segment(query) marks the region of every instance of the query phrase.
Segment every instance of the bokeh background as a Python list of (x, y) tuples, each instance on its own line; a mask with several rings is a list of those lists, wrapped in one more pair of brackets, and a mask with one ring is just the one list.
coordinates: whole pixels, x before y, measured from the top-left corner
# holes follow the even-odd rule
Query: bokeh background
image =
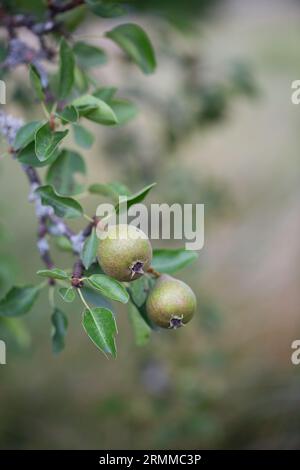
[[(39, 449), (107, 449), (270, 448), (297, 448), (300, 444), (300, 367), (291, 364), (291, 342), (300, 338), (299, 283), (300, 266), (299, 233), (299, 140), (300, 108), (291, 103), (291, 81), (300, 78), (300, 3), (295, 1), (237, 0), (192, 3), (191, 16), (185, 2), (152, 2), (154, 9), (147, 8), (131, 18), (145, 26), (156, 48), (159, 67), (154, 76), (145, 77), (126, 61), (107, 39), (102, 43), (112, 56), (111, 64), (96, 72), (98, 83), (118, 86), (122, 95), (136, 101), (140, 111), (138, 117), (122, 129), (100, 129), (91, 127), (97, 134), (97, 141), (87, 154), (89, 182), (121, 180), (135, 190), (154, 180), (159, 183), (152, 198), (157, 202), (206, 203), (205, 245), (196, 263), (178, 274), (197, 292), (199, 307), (194, 321), (180, 331), (156, 333), (144, 348), (136, 347), (125, 309), (117, 307), (118, 337), (118, 360), (107, 360), (98, 352), (82, 330), (79, 304), (68, 309), (70, 327), (65, 351), (58, 357), (52, 355), (50, 337), (50, 309), (45, 295), (24, 320), (1, 326), (1, 337), (8, 340), (7, 366), (0, 366), (0, 448)], [(15, 161), (5, 158), (0, 165), (1, 179), (1, 293), (13, 283), (35, 282), (40, 263), (35, 245), (35, 220), (32, 207), (27, 200), (27, 182)], [(78, 33), (96, 44), (100, 26), (91, 18)], [(22, 109), (9, 100), (7, 110), (31, 118), (41, 112), (36, 105)], [(17, 98), (22, 91), (24, 72), (20, 71), (8, 85), (10, 96)], [(68, 257), (56, 252), (60, 267), (69, 267)], [(91, 214), (99, 201), (93, 199), (85, 203)], [(106, 20), (103, 31), (116, 22)]]

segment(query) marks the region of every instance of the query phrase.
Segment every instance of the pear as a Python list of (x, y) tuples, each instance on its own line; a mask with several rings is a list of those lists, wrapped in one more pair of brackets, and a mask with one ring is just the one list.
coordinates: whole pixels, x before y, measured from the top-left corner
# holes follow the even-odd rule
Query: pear
[(122, 224), (111, 226), (107, 230), (106, 237), (99, 242), (97, 257), (99, 264), (104, 273), (120, 281), (129, 282), (136, 280), (144, 274), (150, 266), (152, 258), (152, 247), (150, 242), (146, 235), (140, 229), (131, 225)]
[(196, 310), (196, 298), (194, 293), (188, 285), (181, 281), (169, 275), (163, 274), (160, 277), (150, 293), (148, 297), (146, 305), (148, 316), (153, 323), (163, 328), (176, 329), (183, 326), (191, 320)]

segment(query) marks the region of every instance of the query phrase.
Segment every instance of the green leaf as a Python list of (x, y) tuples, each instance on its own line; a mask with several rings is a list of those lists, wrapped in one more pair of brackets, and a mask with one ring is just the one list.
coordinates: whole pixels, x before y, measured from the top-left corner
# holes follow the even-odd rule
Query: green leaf
[(77, 42), (74, 46), (73, 50), (76, 57), (77, 61), (82, 67), (86, 68), (104, 64), (107, 62), (107, 57), (103, 49), (94, 46), (83, 42)]
[(70, 93), (72, 89), (74, 82), (74, 70), (75, 62), (73, 52), (71, 48), (68, 44), (64, 38), (60, 41), (60, 50), (59, 52), (60, 56), (59, 79), (59, 91), (58, 89), (59, 99), (61, 100), (65, 99)]
[(147, 298), (150, 289), (148, 277), (147, 276), (143, 276), (138, 279), (130, 283), (129, 287), (128, 287), (130, 294), (130, 296), (132, 300), (137, 307), (141, 307), (145, 302)]
[(57, 114), (57, 115), (61, 120), (63, 124), (68, 123), (74, 123), (78, 121), (79, 115), (77, 109), (73, 106), (67, 106), (60, 112), (55, 114)]
[(133, 329), (135, 338), (135, 342), (137, 346), (143, 346), (148, 343), (149, 339), (150, 339), (151, 329), (144, 320), (136, 308), (133, 304), (129, 304), (129, 316)]
[(91, 286), (98, 290), (105, 296), (111, 299), (111, 300), (115, 300), (125, 304), (129, 301), (129, 295), (125, 288), (121, 283), (110, 277), (103, 274), (94, 274), (88, 278), (88, 282), (89, 282)]
[(67, 332), (68, 322), (66, 315), (59, 309), (55, 308), (51, 318), (52, 323), (53, 327), (52, 340), (52, 349), (54, 354), (58, 354), (64, 349), (65, 345), (65, 337)]
[(53, 279), (67, 280), (71, 278), (70, 277), (66, 272), (62, 270), (57, 268), (52, 268), (54, 269), (46, 269), (37, 271), (37, 275)]
[(108, 18), (115, 17), (123, 15), (125, 11), (123, 7), (120, 3), (117, 3), (112, 0), (85, 0), (85, 2), (90, 10), (96, 15), (101, 17)]
[(63, 251), (68, 252), (73, 252), (73, 248), (71, 243), (69, 239), (67, 237), (63, 236), (58, 236), (60, 237), (55, 237), (55, 239), (54, 240), (57, 247), (58, 248)]
[(83, 159), (80, 154), (67, 150), (63, 150), (57, 158), (49, 168), (46, 176), (46, 180), (48, 184), (52, 185), (59, 194), (64, 195), (72, 195), (77, 194), (82, 191), (83, 185), (77, 183), (74, 177), (75, 174), (79, 173), (84, 175), (86, 172), (86, 168), (85, 163)]
[(96, 260), (89, 268), (85, 270), (85, 277), (88, 277), (94, 274), (104, 274), (104, 273), (99, 264)]
[(38, 159), (42, 162), (44, 162), (49, 159), (55, 150), (57, 149), (58, 145), (62, 140), (68, 133), (68, 130), (56, 132), (52, 131), (49, 123), (48, 122), (38, 129), (35, 134), (35, 152)]
[(156, 184), (157, 183), (153, 183), (149, 185), (148, 185), (138, 192), (132, 195), (127, 197), (121, 202), (116, 205), (115, 209), (117, 213), (121, 210), (122, 210), (126, 203), (127, 207), (127, 211), (132, 205), (142, 202), (150, 191)]
[(106, 102), (111, 108), (114, 112), (118, 120), (118, 125), (123, 125), (136, 116), (138, 111), (136, 106), (132, 103), (125, 99), (113, 98), (118, 88), (112, 87), (104, 87), (96, 90), (92, 95)]
[(51, 185), (47, 185), (38, 187), (35, 192), (40, 195), (43, 205), (51, 206), (54, 210), (55, 214), (59, 217), (71, 218), (75, 218), (79, 217), (83, 214), (83, 210), (79, 203), (73, 199), (69, 197), (63, 197), (57, 194), (54, 190)]
[(72, 103), (78, 110), (79, 114), (92, 121), (105, 125), (113, 125), (119, 122), (118, 121), (117, 118), (113, 111), (108, 104), (92, 95), (84, 95), (75, 99)]
[(117, 88), (115, 87), (100, 87), (102, 88), (98, 88), (94, 93), (93, 91), (93, 96), (94, 96), (106, 102), (107, 102), (111, 101), (117, 91)]
[(106, 33), (106, 36), (118, 44), (121, 49), (136, 63), (145, 74), (153, 73), (156, 67), (156, 63), (155, 54), (151, 43), (147, 35), (141, 27), (132, 23), (123, 24)]
[(91, 111), (97, 110), (99, 106), (99, 102), (103, 101), (93, 95), (89, 94), (85, 94), (75, 99), (74, 99), (72, 103), (72, 105), (76, 107), (80, 113), (81, 116), (84, 116)]
[(74, 85), (76, 89), (80, 94), (85, 93), (88, 91), (89, 87), (89, 80), (87, 75), (83, 69), (77, 66), (75, 66), (74, 77), (75, 82)]
[(132, 119), (136, 117), (138, 110), (136, 106), (132, 103), (126, 100), (122, 99), (114, 99), (110, 101), (109, 100), (109, 105), (114, 112), (116, 116), (118, 121), (118, 125), (122, 125), (125, 124)]
[(98, 291), (94, 290), (93, 288), (87, 287), (87, 282), (84, 287), (81, 288), (81, 291), (84, 297), (88, 303), (94, 305), (92, 306), (106, 308), (112, 311), (113, 309), (111, 302)]
[(64, 301), (69, 303), (74, 301), (75, 299), (76, 294), (75, 293), (75, 289), (72, 287), (68, 287), (70, 288), (61, 288), (59, 289), (59, 293), (61, 297)]
[(153, 254), (152, 267), (156, 270), (160, 272), (167, 273), (174, 273), (188, 265), (194, 261), (198, 258), (198, 254), (194, 251), (182, 249), (154, 249)]
[[(60, 24), (63, 24), (64, 32), (68, 35), (68, 33), (72, 33), (76, 31), (80, 26), (86, 18), (88, 12), (84, 5), (84, 2), (74, 0), (73, 2), (69, 3), (69, 6), (76, 6), (76, 8), (69, 9), (64, 12), (59, 14), (58, 19)], [(63, 2), (60, 0), (59, 0), (58, 4), (62, 4)], [(42, 2), (39, 0), (34, 0), (40, 3)], [(64, 2), (66, 5), (69, 2)], [(42, 14), (45, 14), (44, 9)], [(77, 2), (77, 7), (76, 5)], [(45, 5), (44, 8), (45, 10)]]
[(25, 286), (23, 287), (12, 287), (6, 295), (0, 302), (0, 316), (9, 317), (13, 317), (22, 315), (26, 313), (30, 310), (37, 298), (40, 290), (38, 286)]
[(147, 313), (146, 305), (145, 303), (141, 306), (136, 305), (132, 296), (130, 292), (130, 299), (133, 304), (136, 308), (143, 319), (150, 329), (155, 329), (155, 327), (150, 320)]
[(117, 181), (113, 181), (107, 184), (118, 196), (131, 196), (132, 193), (126, 185)]
[(30, 64), (29, 66), (30, 74), (30, 79), (32, 86), (34, 89), (38, 99), (43, 102), (45, 98), (42, 84), (40, 75), (38, 71), (34, 65)]
[(89, 149), (93, 144), (94, 140), (94, 135), (82, 126), (77, 124), (72, 126), (74, 127), (73, 128), (75, 140), (76, 144), (80, 146), (85, 149)]
[(81, 259), (86, 270), (87, 270), (94, 261), (96, 257), (97, 251), (97, 249), (99, 241), (97, 237), (95, 228), (93, 228), (91, 233), (89, 237), (85, 240), (82, 251), (81, 255)]
[(55, 150), (48, 159), (44, 161), (40, 161), (37, 157), (35, 153), (35, 144), (36, 143), (32, 142), (24, 148), (18, 152), (17, 158), (21, 163), (35, 167), (42, 167), (50, 164), (54, 162), (58, 156), (60, 152), (59, 153), (59, 148), (56, 148)]
[(25, 147), (33, 141), (37, 130), (40, 127), (44, 124), (44, 121), (33, 121), (26, 124), (19, 129), (16, 135), (13, 146), (15, 151)]
[(107, 356), (107, 354), (111, 354), (114, 357), (116, 357), (116, 351), (115, 336), (117, 333), (117, 328), (116, 324), (115, 319), (111, 311), (105, 308), (98, 307), (91, 309), (85, 309), (83, 316), (83, 326), (86, 332), (95, 345)]
[(124, 185), (122, 183), (116, 182), (112, 182), (110, 183), (104, 184), (96, 183), (91, 185), (88, 189), (91, 194), (98, 194), (103, 196), (112, 198), (115, 202), (118, 202), (119, 198), (119, 196), (130, 196), (130, 192), (128, 188)]

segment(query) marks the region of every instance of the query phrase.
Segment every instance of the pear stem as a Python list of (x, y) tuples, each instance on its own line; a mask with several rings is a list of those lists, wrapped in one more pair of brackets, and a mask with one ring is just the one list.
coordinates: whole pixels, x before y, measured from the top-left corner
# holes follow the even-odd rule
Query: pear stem
[(147, 269), (147, 273), (151, 274), (152, 275), (157, 278), (159, 278), (161, 275), (161, 273), (157, 271), (152, 267), (151, 266)]

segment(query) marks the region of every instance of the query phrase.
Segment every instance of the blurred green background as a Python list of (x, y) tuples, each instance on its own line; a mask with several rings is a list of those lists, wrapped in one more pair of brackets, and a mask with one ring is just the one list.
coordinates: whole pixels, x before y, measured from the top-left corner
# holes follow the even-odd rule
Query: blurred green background
[[(205, 245), (197, 263), (179, 273), (179, 277), (191, 285), (198, 297), (199, 310), (192, 324), (180, 330), (153, 334), (150, 343), (142, 348), (136, 347), (125, 309), (117, 307), (118, 337), (118, 360), (108, 360), (96, 350), (81, 328), (80, 307), (72, 305), (68, 312), (70, 325), (65, 351), (58, 357), (52, 356), (50, 338), (50, 310), (45, 296), (23, 321), (13, 324), (14, 334), (2, 323), (0, 337), (7, 340), (7, 366), (0, 366), (0, 448), (138, 449), (239, 448), (297, 448), (300, 444), (300, 368), (291, 364), (291, 342), (300, 337), (299, 292), (299, 141), (300, 109), (291, 103), (291, 81), (300, 78), (300, 3), (295, 1), (227, 1), (203, 2), (196, 16), (185, 15), (173, 5), (165, 16), (158, 7), (131, 17), (147, 29), (156, 49), (159, 67), (154, 76), (146, 77), (125, 61), (108, 39), (102, 42), (112, 56), (111, 64), (98, 71), (96, 77), (101, 85), (117, 85), (122, 96), (133, 99), (139, 107), (139, 116), (121, 129), (100, 129), (92, 126), (98, 140), (86, 154), (89, 182), (119, 180), (138, 190), (146, 182), (158, 181), (158, 187), (152, 198), (157, 202), (206, 203)], [(16, 162), (6, 158), (1, 164), (1, 250), (0, 283), (3, 293), (14, 279), (20, 283), (37, 282), (36, 271), (41, 267), (35, 244), (35, 219), (32, 206), (27, 201), (27, 182)], [(77, 34), (95, 44), (99, 26), (92, 18)], [(7, 109), (19, 115), (35, 116), (41, 111), (36, 104), (25, 111), (8, 102)], [(15, 84), (24, 80), (20, 69), (14, 81), (7, 83), (11, 98), (20, 92)], [(69, 267), (68, 257), (56, 252), (59, 267)], [(98, 202), (97, 198), (86, 202), (86, 209), (92, 214)], [(103, 31), (116, 21), (106, 20)]]

